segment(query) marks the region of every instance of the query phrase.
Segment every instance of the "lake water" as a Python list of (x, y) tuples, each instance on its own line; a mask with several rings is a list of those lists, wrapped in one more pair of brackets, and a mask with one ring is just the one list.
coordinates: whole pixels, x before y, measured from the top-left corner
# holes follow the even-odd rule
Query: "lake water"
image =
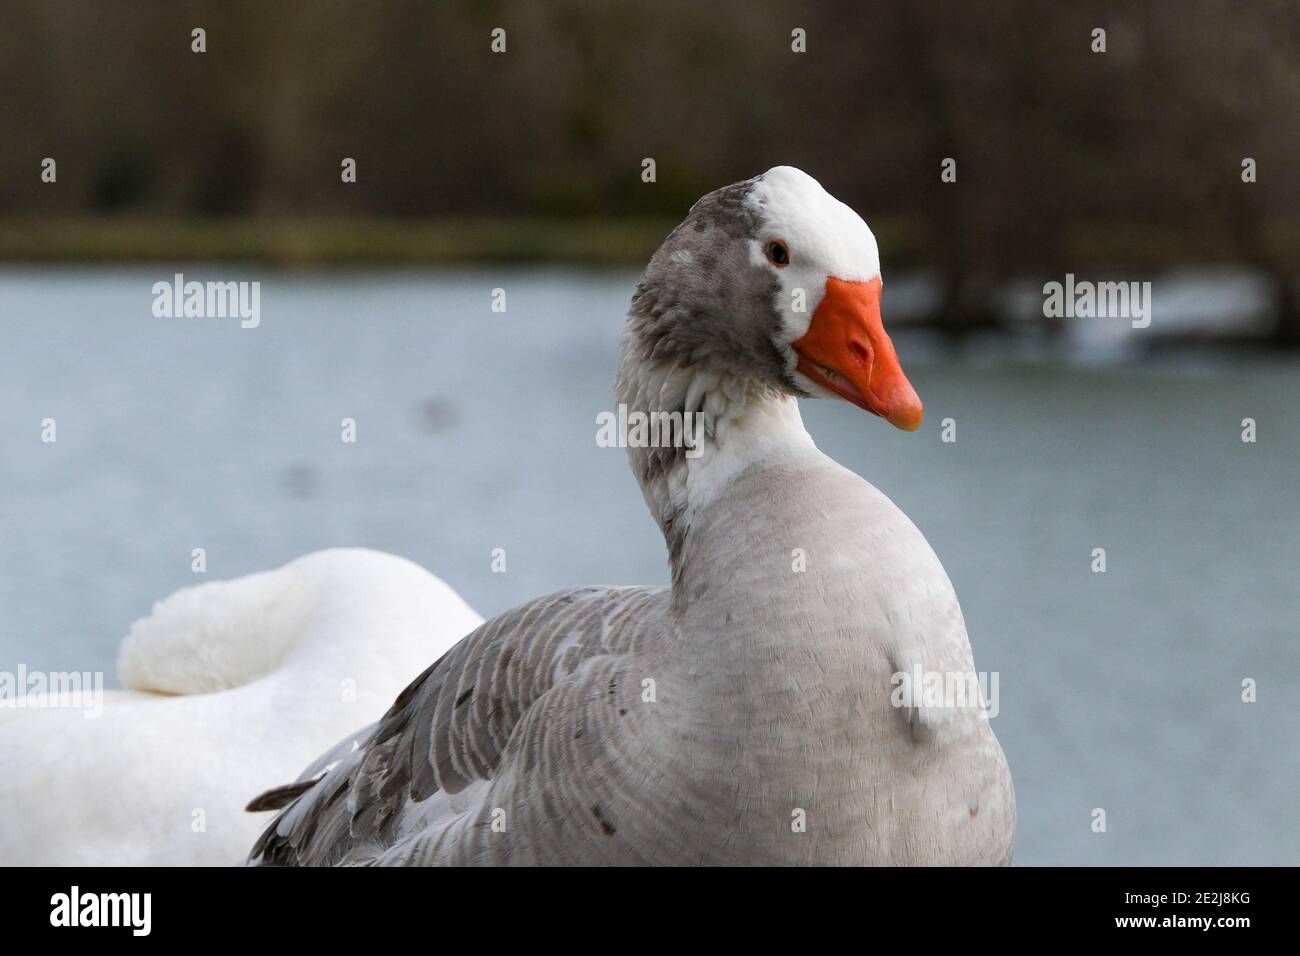
[[(595, 414), (610, 407), (615, 344), (634, 276), (562, 271), (248, 274), (262, 282), (260, 328), (242, 330), (237, 320), (153, 318), (151, 286), (175, 270), (7, 269), (0, 283), (0, 669), (111, 670), (118, 640), (155, 599), (192, 582), (191, 549), (207, 549), (209, 579), (273, 567), (312, 549), (354, 544), (404, 554), (444, 577), (486, 616), (565, 585), (665, 582), (663, 546), (620, 452), (595, 446)], [(978, 670), (1000, 673), (997, 730), (1014, 772), (1020, 812), (1019, 864), (1300, 864), (1300, 588), (1296, 587), (1300, 549), (1300, 365), (1279, 359), (1234, 360), (1208, 355), (1117, 366), (1012, 360), (1006, 347), (982, 342), (955, 357), (918, 335), (897, 335), (899, 353), (928, 410), (923, 431), (904, 435), (844, 404), (805, 402), (804, 421), (822, 449), (887, 492), (923, 530), (948, 570), (963, 605)], [(240, 278), (230, 270), (188, 267), (187, 278)], [(491, 549), (506, 548), (508, 573), (490, 573)], [(357, 419), (358, 443), (340, 442), (342, 418)], [(490, 312), (492, 288), (507, 289), (507, 313)], [(40, 442), (42, 419), (56, 419), (58, 442)], [(1244, 417), (1258, 421), (1258, 442), (1240, 441)], [(1258, 702), (1241, 702), (1242, 679), (1258, 681)], [(1107, 573), (1092, 573), (1092, 550), (1106, 548)], [(940, 441), (942, 419), (956, 420), (956, 443)], [(1091, 832), (1093, 808), (1105, 808), (1107, 832)]]

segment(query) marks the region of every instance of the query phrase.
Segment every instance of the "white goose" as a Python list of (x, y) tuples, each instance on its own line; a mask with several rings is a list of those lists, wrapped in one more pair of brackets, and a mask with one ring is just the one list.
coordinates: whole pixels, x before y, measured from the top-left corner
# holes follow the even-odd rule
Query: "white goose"
[(155, 606), (151, 616), (135, 623), (121, 648), (117, 669), (125, 690), (107, 692), (97, 719), (76, 708), (0, 709), (0, 862), (25, 865), (222, 865), (240, 859), (261, 829), (259, 819), (243, 811), (249, 795), (294, 775), (308, 760), (362, 723), (376, 718), (416, 672), (483, 621), (447, 585), (409, 561), (372, 551), (341, 549), (310, 554), (276, 570), (181, 590)]
[[(385, 717), (321, 757), (294, 783), (262, 797), (259, 806), (284, 808), (253, 848), (252, 860), (272, 864), (613, 863), (719, 864), (1006, 864), (1011, 858), (1015, 820), (1012, 784), (1003, 753), (977, 699), (896, 707), (894, 675), (905, 671), (972, 679), (972, 655), (957, 600), (941, 565), (916, 527), (883, 494), (818, 451), (800, 421), (797, 396), (839, 396), (909, 431), (919, 427), (923, 411), (880, 322), (881, 281), (876, 240), (861, 219), (800, 170), (780, 167), (702, 198), (652, 258), (633, 299), (621, 348), (616, 397), (635, 412), (701, 412), (707, 434), (698, 457), (681, 447), (632, 448), (631, 465), (668, 545), (672, 587), (594, 587), (554, 593), (499, 616), (477, 629), (403, 691)], [(794, 572), (793, 549), (803, 549), (807, 570)]]

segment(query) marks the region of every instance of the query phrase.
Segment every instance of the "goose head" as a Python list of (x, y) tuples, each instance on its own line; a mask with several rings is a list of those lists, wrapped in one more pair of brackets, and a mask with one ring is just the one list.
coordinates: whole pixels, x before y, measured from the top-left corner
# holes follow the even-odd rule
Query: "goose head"
[(858, 214), (824, 190), (814, 178), (793, 167), (781, 166), (748, 180), (719, 189), (702, 197), (654, 255), (638, 286), (629, 317), (620, 372), (621, 393), (634, 368), (690, 369), (690, 378), (664, 373), (655, 379), (657, 406), (693, 412), (692, 390), (701, 396), (709, 390), (699, 381), (723, 383), (720, 390), (843, 399), (909, 432), (918, 429), (923, 417), (923, 405), (903, 371), (881, 317), (882, 280), (876, 238)]

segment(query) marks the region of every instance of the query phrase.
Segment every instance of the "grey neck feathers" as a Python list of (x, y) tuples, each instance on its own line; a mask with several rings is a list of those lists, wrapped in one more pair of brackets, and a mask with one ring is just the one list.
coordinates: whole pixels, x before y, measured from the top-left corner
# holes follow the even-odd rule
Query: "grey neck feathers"
[(647, 422), (647, 432), (655, 441), (645, 443), (629, 440), (627, 450), (631, 467), (651, 512), (664, 535), (675, 589), (682, 574), (684, 551), (690, 531), (691, 491), (688, 481), (692, 469), (712, 468), (722, 450), (737, 436), (742, 423), (758, 414), (780, 406), (783, 423), (793, 422), (797, 432), (807, 439), (799, 421), (794, 399), (775, 388), (723, 372), (691, 367), (668, 358), (655, 359), (647, 356), (631, 330), (624, 336), (615, 391), (618, 403), (624, 407), (628, 420)]
[(665, 536), (675, 580), (682, 574), (681, 560), (690, 520), (688, 477), (693, 470), (710, 468), (709, 461), (728, 440), (728, 423), (744, 417), (748, 411), (774, 402), (793, 403), (789, 356), (773, 342), (781, 323), (774, 306), (781, 287), (776, 277), (751, 260), (750, 244), (759, 228), (746, 201), (753, 180), (713, 192), (696, 203), (688, 217), (665, 240), (648, 265), (635, 291), (621, 343), (616, 395), (628, 414), (676, 416), (679, 430), (687, 414), (698, 416), (688, 434), (702, 438), (699, 449), (687, 449), (679, 441), (628, 448), (631, 465), (651, 511)]

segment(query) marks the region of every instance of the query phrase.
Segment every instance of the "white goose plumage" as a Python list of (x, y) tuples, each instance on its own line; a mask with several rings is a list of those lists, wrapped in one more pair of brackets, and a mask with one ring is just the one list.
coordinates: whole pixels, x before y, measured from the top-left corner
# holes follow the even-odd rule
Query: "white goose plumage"
[(879, 263), (874, 239), (862, 220), (799, 170), (780, 167), (702, 198), (652, 259), (634, 297), (621, 352), (617, 398), (635, 411), (701, 413), (705, 436), (698, 456), (681, 447), (629, 448), (634, 473), (668, 544), (672, 587), (582, 588), (542, 597), (483, 624), (412, 683), (381, 720), (344, 741), (259, 804), (284, 808), (252, 849), (254, 862), (277, 864), (1004, 864), (1010, 862), (1015, 826), (1014, 794), (1005, 759), (979, 700), (896, 703), (894, 675), (905, 671), (974, 677), (971, 652), (958, 602), (940, 563), (915, 526), (883, 494), (818, 451), (799, 419), (798, 395), (838, 395), (912, 431), (922, 412), (879, 322)]
[(340, 549), (310, 554), (276, 570), (184, 589), (156, 605), (151, 616), (135, 623), (119, 654), (118, 671), (125, 690), (105, 692), (100, 716), (90, 717), (82, 707), (34, 706), (0, 710), (0, 819), (17, 825), (0, 827), (0, 861), (14, 865), (224, 865), (240, 858), (260, 831), (259, 818), (243, 811), (249, 795), (280, 783), (358, 724), (375, 718), (418, 670), (483, 620), (442, 581), (407, 560), (371, 551)]

